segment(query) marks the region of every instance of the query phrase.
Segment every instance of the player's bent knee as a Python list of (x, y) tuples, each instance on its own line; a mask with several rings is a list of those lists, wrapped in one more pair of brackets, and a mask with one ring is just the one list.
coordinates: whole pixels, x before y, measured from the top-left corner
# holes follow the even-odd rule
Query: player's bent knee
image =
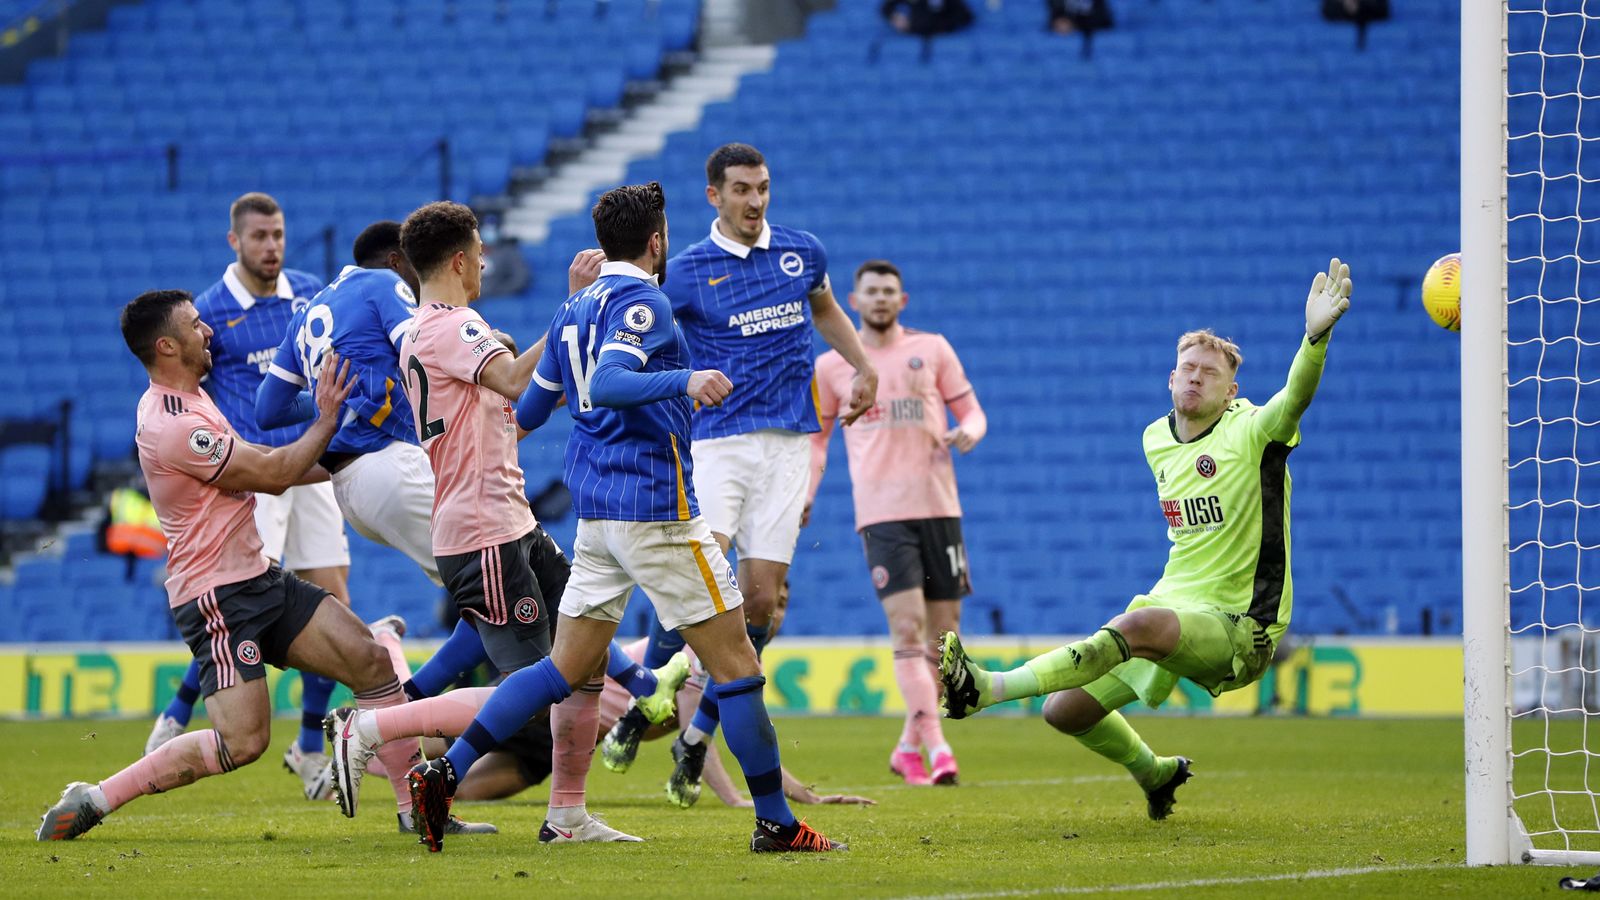
[(266, 752), (270, 739), (270, 729), (266, 727), (232, 730), (221, 730), (222, 741), (227, 750), (229, 758), (234, 767), (241, 767), (258, 759)]
[(370, 638), (353, 654), (350, 687), (359, 692), (373, 690), (382, 686), (395, 678), (395, 672), (387, 651)]
[(1081, 734), (1094, 726), (1107, 712), (1091, 697), (1080, 690), (1058, 692), (1048, 696), (1043, 706), (1042, 716), (1046, 723), (1060, 732), (1071, 735)]

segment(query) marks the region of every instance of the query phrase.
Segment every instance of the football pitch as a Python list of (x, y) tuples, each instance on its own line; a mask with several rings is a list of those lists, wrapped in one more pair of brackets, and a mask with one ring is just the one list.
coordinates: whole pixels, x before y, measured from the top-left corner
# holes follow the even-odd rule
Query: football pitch
[(540, 785), (509, 801), (458, 805), (463, 818), (497, 823), (500, 835), (451, 838), (437, 855), (396, 832), (388, 783), (369, 776), (357, 820), (343, 819), (333, 804), (308, 803), (278, 761), (295, 723), (278, 720), (269, 754), (246, 768), (166, 795), (138, 799), (74, 842), (40, 844), (33, 839), (40, 816), (69, 780), (96, 780), (126, 764), (143, 745), (149, 723), (138, 721), (0, 722), (11, 777), (0, 782), (0, 891), (14, 898), (85, 892), (130, 897), (193, 895), (273, 896), (830, 897), (1013, 897), (1103, 893), (1200, 896), (1517, 896), (1556, 891), (1559, 876), (1594, 873), (1539, 867), (1463, 869), (1462, 723), (1450, 720), (1253, 719), (1140, 717), (1133, 720), (1158, 751), (1192, 756), (1195, 772), (1169, 821), (1149, 822), (1141, 795), (1127, 775), (1031, 718), (983, 716), (945, 726), (963, 766), (961, 787), (906, 788), (885, 770), (900, 721), (886, 718), (788, 718), (777, 721), (786, 764), (821, 792), (857, 792), (877, 799), (876, 807), (816, 806), (796, 809), (827, 834), (852, 844), (847, 854), (756, 857), (747, 851), (751, 813), (724, 807), (708, 789), (691, 811), (668, 808), (661, 787), (670, 768), (666, 742), (646, 743), (633, 770), (620, 777), (595, 764), (589, 783), (589, 808), (648, 844), (544, 846), (536, 843), (547, 791)]

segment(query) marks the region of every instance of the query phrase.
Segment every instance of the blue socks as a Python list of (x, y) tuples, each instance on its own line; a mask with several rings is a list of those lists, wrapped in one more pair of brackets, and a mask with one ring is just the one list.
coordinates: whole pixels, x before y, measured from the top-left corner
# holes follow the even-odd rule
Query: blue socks
[[(717, 706), (717, 696), (716, 685), (708, 678), (707, 685), (691, 723), (692, 727), (710, 736), (715, 734), (719, 725), (720, 717)], [(759, 659), (770, 635), (770, 626), (755, 626), (747, 623), (746, 630)]]
[(448, 639), (412, 676), (403, 686), (409, 700), (418, 700), (438, 695), (452, 684), (464, 673), (472, 671), (487, 660), (487, 654), (476, 630), (466, 619), (460, 619)]
[(708, 738), (716, 733), (720, 722), (720, 713), (717, 697), (717, 691), (718, 685), (708, 677), (699, 704), (691, 720), (691, 727), (703, 733)]
[(654, 692), (658, 685), (658, 680), (653, 672), (630, 659), (623, 647), (614, 639), (610, 644), (607, 667), (607, 676), (621, 685), (634, 697), (648, 696)]
[(740, 764), (758, 817), (784, 826), (793, 825), (796, 820), (783, 794), (781, 766), (776, 734), (763, 701), (764, 677), (758, 675), (715, 686), (719, 707), (727, 723), (723, 739)]
[(322, 753), (324, 748), (322, 723), (332, 694), (337, 683), (330, 678), (302, 671), (302, 719), (299, 740), (300, 749), (306, 753)]
[(549, 657), (506, 677), (495, 689), (474, 720), (459, 739), (452, 744), (446, 757), (451, 764), (458, 779), (464, 779), (471, 766), (483, 755), (491, 751), (520, 728), (539, 711), (570, 696), (572, 690)]
[(187, 727), (191, 719), (195, 703), (198, 701), (200, 688), (200, 665), (198, 660), (192, 660), (189, 665), (175, 695), (164, 712), (165, 715), (175, 720), (180, 724)]
[(651, 669), (659, 668), (667, 663), (673, 655), (685, 646), (685, 641), (678, 632), (665, 629), (658, 621), (653, 622), (643, 662), (644, 666)]

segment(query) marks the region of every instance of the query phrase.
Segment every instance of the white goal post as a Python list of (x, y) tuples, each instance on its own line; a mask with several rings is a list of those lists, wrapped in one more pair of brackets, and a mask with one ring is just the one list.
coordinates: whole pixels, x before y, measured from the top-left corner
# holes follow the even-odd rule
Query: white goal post
[(1461, 6), (1460, 197), (1462, 269), (1461, 448), (1466, 857), (1469, 866), (1515, 863), (1600, 864), (1600, 0), (1464, 0)]

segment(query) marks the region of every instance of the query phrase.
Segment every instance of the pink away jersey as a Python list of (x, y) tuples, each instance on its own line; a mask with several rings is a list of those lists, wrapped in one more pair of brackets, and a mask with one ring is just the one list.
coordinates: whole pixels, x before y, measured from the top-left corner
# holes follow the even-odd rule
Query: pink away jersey
[[(863, 347), (879, 375), (878, 404), (850, 426), (843, 428), (858, 529), (882, 522), (961, 516), (950, 449), (941, 440), (948, 428), (947, 404), (973, 391), (952, 346), (939, 334), (906, 329), (888, 347)], [(835, 419), (848, 404), (854, 370), (836, 350), (820, 356), (816, 368), (819, 416)]]
[(491, 329), (478, 313), (468, 308), (433, 303), (420, 307), (402, 341), (400, 351), (404, 387), (413, 412), (417, 432), (437, 479), (431, 529), (434, 556), (442, 557), (477, 551), (518, 539), (533, 530), (536, 524), (524, 493), (524, 476), (517, 462), (517, 436), (512, 400), (477, 384), (485, 363), (509, 350), (492, 337)]
[(222, 413), (205, 393), (185, 393), (152, 383), (140, 400), (137, 411), (136, 443), (138, 458), (169, 549), (167, 589), (170, 606), (176, 608), (220, 586), (245, 581), (266, 572), (268, 565), (254, 521), (254, 493), (225, 491), (213, 485), (231, 461), (237, 439)]

